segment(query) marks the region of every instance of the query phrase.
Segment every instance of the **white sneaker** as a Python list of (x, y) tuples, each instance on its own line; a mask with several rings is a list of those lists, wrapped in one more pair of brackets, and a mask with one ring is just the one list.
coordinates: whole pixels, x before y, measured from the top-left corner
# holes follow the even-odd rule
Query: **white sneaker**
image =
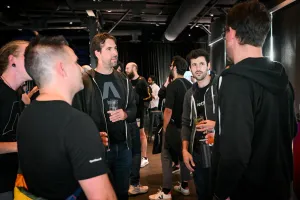
[(190, 195), (190, 192), (188, 187), (185, 189), (181, 187), (181, 183), (179, 183), (179, 185), (174, 186), (174, 190), (181, 193), (185, 196)]
[(140, 167), (142, 168), (149, 164), (148, 157), (147, 159), (143, 157), (142, 156), (141, 163)]
[(166, 199), (164, 200), (172, 199), (171, 193), (167, 194), (166, 194), (161, 190), (159, 189), (157, 193), (149, 196), (149, 199), (152, 200), (159, 200)]
[(134, 195), (147, 193), (149, 188), (147, 187), (149, 186), (143, 186), (139, 184), (139, 185), (136, 186), (130, 185), (129, 192), (128, 190), (129, 194)]

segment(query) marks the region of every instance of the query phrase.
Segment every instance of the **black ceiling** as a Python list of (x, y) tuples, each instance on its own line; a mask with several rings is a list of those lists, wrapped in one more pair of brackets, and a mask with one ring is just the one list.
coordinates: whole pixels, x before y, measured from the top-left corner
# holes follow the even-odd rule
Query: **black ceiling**
[[(37, 31), (42, 34), (52, 35), (63, 34), (71, 40), (88, 40), (88, 13), (94, 13), (99, 30), (104, 31), (109, 31), (115, 26), (112, 33), (121, 41), (160, 41), (164, 39), (164, 33), (176, 13), (183, 4), (189, 2), (201, 2), (202, 0), (122, 0), (49, 0), (1, 0), (0, 21), (0, 30), (2, 37), (13, 37), (21, 35), (31, 34), (33, 30)], [(236, 0), (207, 0), (208, 3), (199, 11), (185, 27), (185, 28), (176, 39), (176, 41), (189, 40), (197, 41), (207, 35), (203, 27), (209, 28), (211, 22), (220, 16), (225, 14), (230, 7), (238, 1)], [(194, 5), (190, 3), (190, 10)], [(189, 7), (186, 10), (188, 13)], [(116, 24), (119, 20), (121, 22)]]

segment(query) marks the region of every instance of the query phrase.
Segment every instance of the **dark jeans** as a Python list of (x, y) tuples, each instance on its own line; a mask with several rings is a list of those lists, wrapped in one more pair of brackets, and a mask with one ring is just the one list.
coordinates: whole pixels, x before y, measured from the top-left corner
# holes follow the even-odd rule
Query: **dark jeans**
[(141, 155), (141, 146), (140, 137), (139, 126), (138, 128), (136, 121), (135, 123), (131, 123), (128, 127), (129, 133), (131, 133), (132, 139), (132, 165), (130, 177), (130, 185), (132, 185), (137, 186), (140, 182), (140, 173)]
[(200, 155), (194, 152), (193, 155), (193, 160), (195, 164), (194, 173), (193, 171), (194, 181), (198, 198), (198, 200), (212, 200), (211, 196), (210, 177), (210, 168), (202, 168), (200, 162), (201, 162), (201, 158)]
[(131, 149), (128, 149), (128, 148), (125, 142), (124, 143), (116, 144), (111, 144), (110, 147), (110, 151), (106, 151), (108, 166), (110, 170), (110, 179), (112, 183), (118, 199), (124, 199), (124, 200), (128, 199), (129, 179), (131, 169), (132, 161), (132, 156)]

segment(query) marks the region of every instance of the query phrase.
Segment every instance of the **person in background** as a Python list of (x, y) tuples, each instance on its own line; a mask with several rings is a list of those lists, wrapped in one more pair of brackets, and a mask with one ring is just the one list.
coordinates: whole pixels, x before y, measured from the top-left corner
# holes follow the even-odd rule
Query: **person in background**
[[(16, 135), (16, 129), (21, 111), (21, 95), (20, 93), (21, 87), (25, 81), (31, 80), (24, 67), (24, 52), (29, 42), (20, 40), (16, 41), (12, 41), (4, 45), (0, 50), (0, 75), (1, 73), (0, 82), (0, 128), (0, 200), (13, 200), (13, 190), (18, 168), (18, 163)], [(24, 103), (30, 104), (30, 100), (26, 99)]]
[(144, 77), (140, 76), (138, 73), (138, 67), (136, 63), (131, 62), (126, 65), (126, 67), (125, 71), (128, 77), (131, 81), (132, 85), (135, 90), (137, 96), (138, 94), (137, 105), (137, 118), (139, 121), (140, 134), (141, 144), (141, 153), (142, 155), (140, 167), (142, 168), (149, 164), (149, 161), (147, 157), (147, 139), (146, 134), (144, 128), (144, 119), (145, 115), (144, 112), (145, 108), (145, 104), (143, 103), (151, 101), (152, 97), (151, 93), (151, 89), (148, 84)]
[(214, 199), (249, 200), (255, 200), (275, 199), (286, 200), (290, 199), (293, 168), (292, 141), (297, 131), (294, 110), (294, 92), (284, 68), (279, 62), (274, 62), (263, 56), (262, 47), (269, 32), (272, 21), (270, 13), (264, 5), (257, 1), (247, 1), (236, 5), (228, 12), (224, 30), (227, 56), (233, 61), (234, 65), (222, 72), (219, 78), (218, 103), (218, 116), (213, 153), (213, 183)]
[[(150, 119), (152, 119), (152, 115), (151, 111), (155, 111), (158, 110), (158, 106), (159, 102), (158, 91), (159, 93), (160, 88), (155, 82), (155, 78), (154, 76), (150, 76), (148, 79), (148, 83), (151, 88), (152, 92), (152, 100), (150, 101), (149, 108), (149, 113)], [(154, 118), (153, 125), (154, 127), (158, 126), (159, 122), (159, 116), (157, 116)]]

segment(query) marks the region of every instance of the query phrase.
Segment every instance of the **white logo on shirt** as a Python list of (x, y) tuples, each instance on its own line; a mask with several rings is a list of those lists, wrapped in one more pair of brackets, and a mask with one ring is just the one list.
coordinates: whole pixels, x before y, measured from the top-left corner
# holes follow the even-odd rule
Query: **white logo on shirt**
[(91, 163), (97, 162), (102, 160), (101, 156), (100, 158), (95, 159), (91, 160), (88, 161)]

